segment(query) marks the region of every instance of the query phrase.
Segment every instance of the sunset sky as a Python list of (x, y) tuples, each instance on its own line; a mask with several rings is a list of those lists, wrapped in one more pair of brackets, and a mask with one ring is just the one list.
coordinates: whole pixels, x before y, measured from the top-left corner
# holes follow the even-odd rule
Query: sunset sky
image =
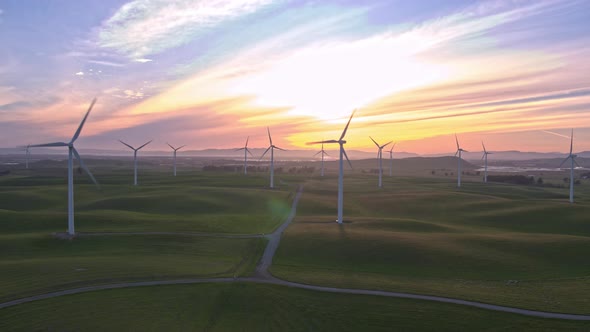
[(99, 99), (77, 144), (81, 148), (126, 149), (117, 139), (137, 145), (154, 138), (148, 150), (166, 150), (165, 142), (194, 149), (240, 147), (249, 135), (251, 148), (267, 146), (266, 126), (270, 126), (275, 144), (288, 149), (311, 149), (305, 142), (337, 138), (353, 109), (358, 109), (347, 136), (347, 149), (373, 150), (369, 135), (380, 141), (398, 140), (399, 150), (418, 153), (441, 153), (454, 151), (454, 132), (467, 150), (480, 151), (482, 139), (489, 150), (568, 151), (570, 127), (575, 130), (575, 151), (590, 150), (590, 1), (404, 1), (179, 0), (93, 1), (50, 0), (46, 1), (0, 0), (0, 147), (69, 140), (93, 97)]

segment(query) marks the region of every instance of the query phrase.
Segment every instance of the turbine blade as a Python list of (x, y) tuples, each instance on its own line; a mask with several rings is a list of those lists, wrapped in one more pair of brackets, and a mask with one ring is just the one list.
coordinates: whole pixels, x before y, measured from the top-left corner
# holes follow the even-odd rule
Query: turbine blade
[(176, 150), (171, 144), (167, 143), (166, 144), (174, 150)]
[(462, 149), (460, 150), (463, 152), (469, 152), (469, 151)]
[(274, 148), (282, 151), (286, 151), (288, 150), (275, 146), (273, 146)]
[(95, 98), (94, 98), (91, 103), (88, 109), (79, 126), (77, 130), (71, 140), (70, 143), (73, 143), (79, 136), (87, 118), (93, 107), (97, 99)]
[(75, 148), (72, 148), (72, 150), (74, 154), (80, 165), (88, 175), (97, 187), (98, 188), (100, 188), (100, 186), (90, 171), (85, 164), (81, 158), (79, 154)]
[(581, 167), (577, 162), (574, 158), (574, 164), (579, 167)]
[(28, 147), (55, 147), (68, 146), (68, 144), (64, 142), (53, 142), (55, 143), (39, 144), (31, 145)]
[(345, 127), (339, 140), (339, 141), (343, 140), (343, 139), (345, 136), (350, 123), (356, 111), (357, 110), (354, 110), (351, 115)]
[(566, 161), (567, 162), (571, 156), (569, 156), (565, 158), (559, 166), (560, 169)]
[(323, 150), (321, 151), (324, 155), (329, 156), (329, 154)]
[(484, 154), (487, 153), (485, 146), (482, 140), (482, 145), (484, 152)]
[(259, 159), (259, 161), (261, 160), (272, 147), (273, 146), (269, 146), (262, 155)]
[(251, 150), (246, 147), (245, 150), (246, 148), (247, 153), (249, 153), (253, 158), (253, 154), (249, 151)]
[(139, 150), (152, 142), (154, 140), (151, 140), (147, 142), (141, 146), (136, 149)]
[(119, 142), (125, 145), (130, 148), (130, 149), (135, 150), (135, 148), (128, 144), (120, 140), (118, 140)]
[(573, 149), (573, 128), (571, 131), (571, 138), (570, 151), (570, 155), (572, 155)]
[(271, 146), (273, 145), (272, 138), (270, 132), (269, 127), (267, 127), (268, 137), (269, 135), (269, 141)]
[(455, 135), (457, 148), (459, 151), (460, 148), (458, 140), (456, 133)]
[(380, 147), (378, 143), (370, 136), (369, 135), (370, 138), (373, 142), (378, 148)]
[(245, 146), (247, 148), (249, 140), (249, 136), (248, 135)]
[(353, 169), (352, 165), (349, 159), (345, 150), (344, 149), (343, 147), (342, 150), (342, 151), (351, 169)]
[(187, 145), (183, 145), (179, 147), (174, 150), (177, 151), (183, 148), (184, 147), (188, 146)]
[(306, 145), (321, 144), (328, 143), (339, 143), (339, 141), (335, 140), (329, 140), (325, 141), (321, 141), (311, 142), (306, 143)]
[(396, 144), (396, 141), (391, 148), (390, 151), (391, 154)]
[(382, 149), (386, 147), (388, 145), (392, 143), (392, 141), (389, 142), (380, 147)]
[(455, 154), (455, 157), (458, 155), (459, 151), (458, 149)]
[(247, 148), (236, 148), (235, 151), (239, 151), (244, 150)]
[(482, 156), (481, 160), (483, 160), (487, 154), (487, 153), (484, 152)]
[(323, 153), (323, 151), (319, 151), (312, 156), (314, 157), (318, 155), (318, 154)]

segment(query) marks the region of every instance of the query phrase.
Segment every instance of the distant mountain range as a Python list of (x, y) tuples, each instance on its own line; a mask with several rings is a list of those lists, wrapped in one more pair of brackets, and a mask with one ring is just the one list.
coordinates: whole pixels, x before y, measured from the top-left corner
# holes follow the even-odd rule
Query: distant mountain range
[[(489, 162), (502, 161), (518, 161), (548, 159), (562, 159), (566, 157), (567, 153), (551, 152), (547, 153), (535, 152), (507, 151), (492, 151), (493, 154), (489, 156)], [(221, 158), (239, 159), (243, 157), (243, 151), (237, 151), (234, 149), (207, 149), (203, 150), (179, 150), (179, 156), (190, 157)], [(296, 160), (306, 160), (319, 159), (319, 156), (314, 158), (315, 151), (304, 150), (275, 151), (277, 159)], [(90, 156), (132, 156), (131, 151), (121, 150), (93, 149), (87, 149), (79, 148), (80, 154)], [(418, 157), (440, 157), (453, 156), (454, 153), (420, 155), (415, 153), (394, 151), (394, 158), (398, 159)], [(356, 150), (347, 150), (348, 157), (355, 160), (376, 158), (376, 152), (368, 152)], [(31, 153), (39, 155), (66, 155), (67, 149), (32, 148)], [(462, 155), (464, 159), (479, 164), (482, 156), (482, 152), (466, 152)], [(171, 156), (171, 151), (163, 150), (151, 151), (147, 150), (139, 153), (145, 156)], [(23, 149), (13, 148), (0, 148), (0, 155), (17, 155), (24, 154)], [(255, 159), (260, 157), (265, 149), (263, 148), (252, 148), (251, 150)], [(326, 150), (328, 154), (327, 160), (338, 158), (338, 150)], [(575, 153), (582, 158), (590, 158), (590, 151), (585, 151)], [(386, 151), (383, 158), (388, 159), (389, 155)]]

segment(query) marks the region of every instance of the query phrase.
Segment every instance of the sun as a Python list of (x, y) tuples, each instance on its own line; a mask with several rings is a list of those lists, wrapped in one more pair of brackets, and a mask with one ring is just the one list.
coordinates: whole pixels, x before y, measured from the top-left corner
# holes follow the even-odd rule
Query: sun
[(233, 83), (231, 89), (235, 93), (255, 96), (255, 102), (261, 106), (290, 107), (289, 115), (300, 116), (310, 116), (325, 120), (346, 117), (352, 109), (359, 108), (378, 99), (399, 91), (433, 83), (447, 77), (449, 70), (441, 65), (421, 61), (407, 54), (400, 52), (394, 47), (395, 43), (386, 39), (375, 38), (351, 43), (331, 43), (309, 47), (275, 60), (263, 70), (242, 78)]

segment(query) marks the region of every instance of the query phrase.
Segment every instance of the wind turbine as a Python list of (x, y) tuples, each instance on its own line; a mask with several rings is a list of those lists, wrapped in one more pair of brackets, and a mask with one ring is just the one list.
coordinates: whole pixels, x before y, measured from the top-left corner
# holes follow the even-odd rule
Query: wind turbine
[(176, 163), (176, 159), (177, 151), (186, 146), (186, 145), (181, 146), (177, 148), (174, 147), (168, 143), (166, 144), (173, 149), (173, 161), (174, 175), (175, 177), (177, 173), (176, 170), (177, 170)]
[(392, 177), (393, 161), (393, 150), (396, 144), (395, 142), (389, 151), (390, 157), (390, 177)]
[(274, 149), (282, 150), (283, 151), (287, 151), (283, 149), (274, 145), (272, 141), (272, 139), (269, 128), (267, 126), (267, 130), (269, 138), (270, 146), (268, 147), (260, 158), (261, 160), (269, 150), (271, 151), (270, 170), (270, 189), (274, 188)]
[(322, 142), (321, 150), (314, 154), (314, 157), (318, 155), (319, 154), (321, 154), (321, 175), (323, 178), (324, 174), (324, 156), (329, 154), (324, 150), (324, 145)]
[(29, 161), (30, 153), (30, 149), (29, 149), (31, 145), (30, 144), (25, 147), (25, 168), (28, 169), (29, 167)]
[(568, 159), (571, 159), (570, 180), (570, 194), (569, 199), (570, 203), (574, 203), (574, 165), (578, 165), (579, 166), (575, 160), (576, 156), (578, 155), (573, 154), (573, 128), (571, 132), (571, 137), (570, 150), (569, 154), (563, 161), (560, 165), (560, 169), (564, 163), (568, 161)]
[(393, 142), (391, 141), (383, 145), (379, 145), (373, 138), (369, 136), (370, 138), (378, 148), (378, 155), (377, 155), (379, 163), (379, 181), (378, 185), (380, 189), (382, 186), (382, 175), (383, 171), (382, 162), (382, 149)]
[(248, 136), (244, 147), (236, 149), (236, 151), (239, 151), (244, 150), (244, 173), (246, 176), (247, 172), (247, 156), (249, 153), (252, 157), (253, 156), (248, 147), (249, 136)]
[(74, 143), (79, 136), (86, 120), (96, 101), (96, 97), (91, 103), (76, 132), (68, 143), (64, 142), (60, 142), (32, 145), (27, 146), (30, 147), (68, 147), (68, 233), (71, 237), (75, 235), (74, 218), (74, 206), (73, 170), (73, 157), (75, 156), (81, 166), (86, 172), (98, 188), (98, 183), (90, 171), (86, 166), (74, 146)]
[(493, 153), (487, 151), (483, 142), (482, 140), (483, 153), (482, 158), (483, 159), (485, 160), (484, 175), (484, 183), (487, 183), (488, 163), (488, 155)]
[(119, 141), (119, 142), (125, 145), (134, 151), (134, 185), (137, 186), (137, 152), (141, 149), (153, 141), (151, 140), (137, 148), (135, 148), (132, 146), (120, 140)]
[(351, 115), (339, 139), (337, 140), (329, 140), (314, 142), (307, 143), (308, 145), (315, 144), (325, 144), (336, 143), (340, 145), (339, 162), (338, 195), (338, 212), (337, 223), (342, 224), (343, 222), (343, 156), (345, 157), (349, 164), (352, 169), (352, 165), (344, 149), (344, 145), (346, 142), (344, 138), (352, 118), (356, 111), (355, 109)]
[(469, 152), (459, 147), (460, 146), (456, 134), (455, 134), (457, 149), (455, 156), (459, 155), (458, 156), (458, 178), (457, 187), (461, 187), (461, 168), (462, 156), (462, 152)]

